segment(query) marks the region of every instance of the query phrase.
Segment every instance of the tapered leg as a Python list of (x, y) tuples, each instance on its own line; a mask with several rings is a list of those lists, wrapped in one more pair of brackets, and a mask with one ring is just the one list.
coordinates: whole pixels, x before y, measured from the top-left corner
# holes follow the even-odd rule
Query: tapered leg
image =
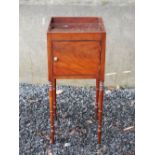
[(53, 90), (54, 88), (53, 93), (53, 106), (54, 116), (56, 119), (56, 79), (54, 79), (53, 86)]
[(98, 143), (101, 144), (101, 139), (102, 125), (102, 115), (103, 103), (104, 89), (104, 85), (103, 81), (100, 81), (99, 92), (99, 102), (98, 117)]
[(53, 81), (51, 82), (50, 80), (49, 85), (49, 99), (50, 113), (50, 123), (51, 127), (50, 136), (51, 143), (54, 143), (54, 115), (53, 102), (54, 104), (53, 99), (54, 90), (53, 87), (54, 89), (53, 85)]
[(96, 79), (96, 102), (95, 106), (96, 112), (96, 117), (98, 120), (98, 106), (99, 92), (99, 79)]

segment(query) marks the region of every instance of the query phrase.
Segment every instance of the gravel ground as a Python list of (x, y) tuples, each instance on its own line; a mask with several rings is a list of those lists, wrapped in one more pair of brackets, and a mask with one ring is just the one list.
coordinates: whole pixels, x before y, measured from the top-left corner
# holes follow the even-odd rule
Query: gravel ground
[(50, 129), (49, 116), (48, 85), (42, 85), (20, 84), (20, 88), (19, 105), (20, 111), (19, 118), (20, 124), (19, 128), (20, 132), (19, 144), (20, 150), (20, 155), (89, 155), (134, 155), (135, 145), (134, 119), (135, 111), (134, 107), (135, 105), (135, 93), (134, 89), (125, 89), (109, 90), (105, 89), (104, 106), (103, 133), (102, 131), (102, 144), (100, 145), (97, 144), (97, 122), (95, 116), (95, 87), (88, 88), (80, 87), (58, 86), (57, 88), (58, 92), (57, 97), (57, 120), (55, 121), (56, 129), (56, 143), (53, 145), (50, 144), (49, 139), (49, 133)]

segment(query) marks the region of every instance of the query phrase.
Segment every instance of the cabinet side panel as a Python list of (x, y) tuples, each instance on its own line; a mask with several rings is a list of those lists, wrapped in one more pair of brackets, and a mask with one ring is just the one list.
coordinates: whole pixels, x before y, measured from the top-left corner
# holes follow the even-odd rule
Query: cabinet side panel
[(51, 64), (53, 64), (52, 60), (53, 62), (52, 57), (53, 57), (52, 46), (52, 38), (50, 34), (47, 34), (47, 48), (48, 62), (48, 80), (51, 81), (53, 76), (53, 65)]
[(100, 74), (100, 80), (104, 80), (105, 76), (105, 63), (106, 49), (106, 33), (102, 33), (101, 36), (102, 36), (101, 45), (101, 61)]

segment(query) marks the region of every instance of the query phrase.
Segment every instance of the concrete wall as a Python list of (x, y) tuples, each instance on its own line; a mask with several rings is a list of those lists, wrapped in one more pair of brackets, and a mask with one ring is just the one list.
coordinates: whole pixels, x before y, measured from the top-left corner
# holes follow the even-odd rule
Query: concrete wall
[(25, 5), (103, 5), (107, 3), (115, 3), (119, 4), (118, 3), (122, 5), (122, 4), (133, 3), (136, 1), (134, 0), (19, 0), (20, 4)]
[[(19, 71), (20, 77), (20, 82), (35, 83), (47, 83), (47, 62), (46, 39), (46, 32), (49, 20), (51, 16), (102, 16), (104, 19), (107, 32), (107, 42), (106, 65), (106, 79), (105, 84), (109, 86), (114, 86), (118, 85), (125, 86), (134, 86), (135, 68), (135, 51), (134, 47), (135, 39), (134, 21), (135, 16), (134, 9), (134, 2), (130, 0), (125, 1), (121, 0), (117, 2), (105, 1), (101, 3), (95, 3), (91, 5), (50, 5), (44, 4), (34, 3), (34, 1), (27, 1), (22, 0), (20, 3), (20, 28), (19, 32), (20, 44), (20, 66)], [(58, 84), (84, 85), (93, 85), (95, 84), (94, 80), (80, 81), (68, 80), (60, 80)], [(36, 4), (38, 5), (31, 5)]]

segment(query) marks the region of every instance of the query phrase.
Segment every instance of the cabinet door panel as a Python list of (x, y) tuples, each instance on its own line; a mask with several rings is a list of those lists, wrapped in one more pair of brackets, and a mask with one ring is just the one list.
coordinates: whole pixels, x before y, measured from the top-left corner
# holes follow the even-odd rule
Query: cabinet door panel
[(53, 64), (54, 62), (53, 67), (54, 75), (94, 75), (98, 73), (98, 69), (100, 64), (100, 42), (96, 41), (54, 41), (53, 44)]

